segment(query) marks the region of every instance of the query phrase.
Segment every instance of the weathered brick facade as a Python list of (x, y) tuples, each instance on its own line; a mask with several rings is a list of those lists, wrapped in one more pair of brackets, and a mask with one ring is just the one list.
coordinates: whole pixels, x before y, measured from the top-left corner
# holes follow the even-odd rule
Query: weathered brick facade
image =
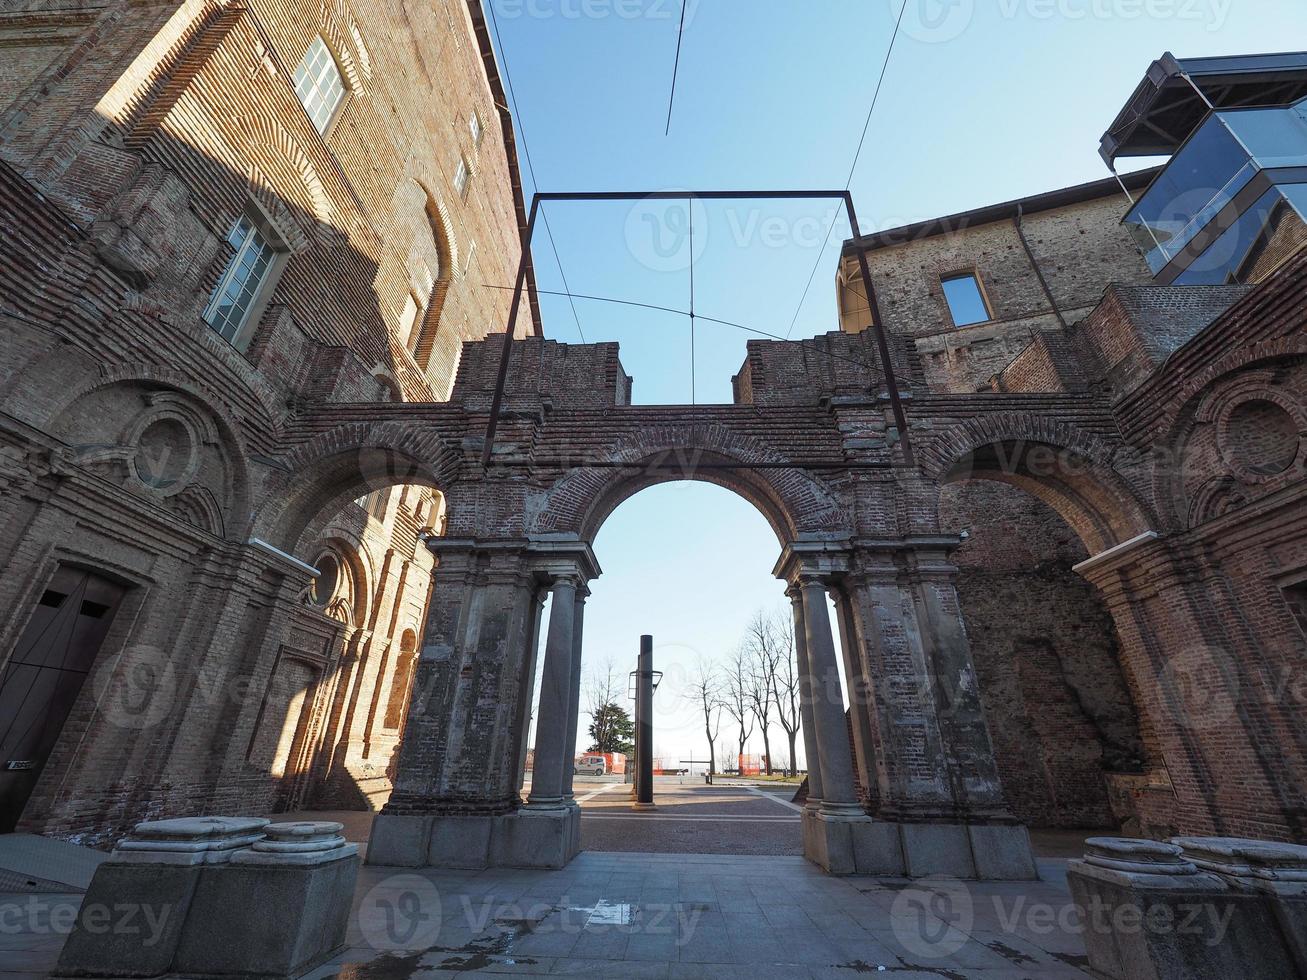
[[(923, 837), (936, 832), (961, 873), (1003, 876), (986, 844), (1021, 820), (1060, 825), (1130, 821), (1141, 833), (1192, 832), (1303, 839), (1307, 736), (1297, 689), (1307, 564), (1302, 438), (1307, 431), (1306, 256), (1294, 257), (1258, 288), (1155, 288), (1112, 217), (1120, 202), (1085, 190), (952, 234), (880, 242), (871, 259), (916, 454), (907, 459), (854, 293), (841, 294), (844, 331), (797, 343), (751, 342), (729, 406), (637, 407), (615, 344), (566, 345), (539, 338), (528, 308), (514, 326), (507, 388), (489, 467), (481, 459), (509, 296), (478, 284), (511, 281), (520, 253), (516, 165), (478, 4), (191, 2), (60, 8), (40, 2), (0, 16), (9, 52), (0, 130), (4, 364), (0, 416), (0, 656), (32, 646), (59, 575), (90, 573), (119, 592), (107, 633), (22, 817), (29, 828), (102, 842), (145, 815), (385, 803), (375, 850), (408, 864), (460, 859), (456, 818), (521, 850), (521, 776), (545, 589), (576, 612), (550, 635), (554, 711), (567, 711), (566, 650), (578, 642), (586, 581), (598, 572), (588, 544), (616, 504), (649, 484), (692, 477), (730, 487), (760, 508), (778, 535), (808, 681), (829, 691), (837, 660), (824, 600), (834, 597), (850, 691), (853, 773), (844, 716), (813, 705), (807, 756), (822, 779), (824, 816), (848, 819), (861, 784), (880, 856), (931, 853)], [(232, 344), (201, 320), (230, 255), (233, 222), (255, 211), (283, 246), (268, 294)], [(328, 45), (350, 92), (323, 137), (300, 107), (291, 81), (296, 64), (315, 37)], [(945, 317), (939, 276), (978, 270), (994, 318), (956, 330)], [(410, 301), (424, 309), (409, 343), (403, 312)], [(472, 178), (463, 195), (454, 181), (463, 160)]]
[[(127, 588), (90, 683), (85, 684), (25, 812), (25, 826), (97, 842), (147, 815), (384, 803), (428, 599), (433, 561), (418, 537), (441, 529), (440, 495), (383, 474), (308, 491), (316, 528), (293, 552), (299, 560), (333, 566), (335, 589), (312, 600), (305, 570), (250, 542), (250, 517), (284, 471), (276, 449), (313, 405), (447, 397), (463, 341), (504, 329), (509, 299), (479, 284), (512, 280), (520, 252), (515, 152), (478, 4), (449, 0), (414, 9), (399, 3), (198, 0), (86, 5), (32, 1), (0, 11), (0, 199), (4, 414), (3, 657), (22, 647), (32, 612), (60, 567), (87, 567)], [(233, 347), (200, 319), (232, 250), (225, 241), (237, 216), (257, 213), (284, 246), (278, 276)], [(344, 80), (345, 99), (321, 136), (296, 98), (293, 74), (312, 39), (323, 38)], [(149, 693), (132, 685), (153, 671), (165, 689), (142, 716), (113, 710)], [(410, 296), (423, 311), (409, 343), (399, 333)], [(453, 182), (461, 159), (470, 167), (464, 196)]]

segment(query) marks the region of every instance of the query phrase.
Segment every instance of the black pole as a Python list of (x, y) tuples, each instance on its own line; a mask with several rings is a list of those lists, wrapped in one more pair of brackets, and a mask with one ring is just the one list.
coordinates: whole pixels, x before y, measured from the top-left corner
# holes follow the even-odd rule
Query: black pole
[(652, 714), (653, 680), (653, 636), (643, 634), (640, 639), (640, 650), (637, 667), (636, 702), (636, 788), (635, 809), (654, 808), (653, 795)]

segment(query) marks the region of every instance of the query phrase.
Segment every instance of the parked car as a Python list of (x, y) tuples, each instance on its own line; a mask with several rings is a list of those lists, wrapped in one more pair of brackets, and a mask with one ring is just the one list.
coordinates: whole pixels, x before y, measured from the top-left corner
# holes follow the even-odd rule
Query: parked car
[(604, 775), (608, 773), (608, 764), (606, 758), (602, 755), (589, 755), (581, 757), (574, 767), (575, 774)]

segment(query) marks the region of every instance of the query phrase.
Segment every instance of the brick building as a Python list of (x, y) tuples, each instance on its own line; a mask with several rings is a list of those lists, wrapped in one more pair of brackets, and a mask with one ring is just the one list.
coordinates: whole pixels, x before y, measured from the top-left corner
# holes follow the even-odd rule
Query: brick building
[[(1307, 737), (1294, 683), (1307, 617), (1307, 526), (1302, 477), (1307, 398), (1302, 318), (1307, 271), (1293, 141), (1307, 89), (1307, 56), (1158, 63), (1105, 138), (1104, 155), (1174, 153), (1173, 165), (1139, 177), (1073, 188), (871, 237), (869, 297), (850, 250), (839, 268), (839, 330), (802, 342), (750, 341), (730, 406), (634, 406), (616, 345), (545, 341), (529, 301), (505, 338), (509, 295), (477, 285), (512, 281), (525, 220), (504, 104), (478, 3), (447, 0), (428, 6), (193, 2), (78, 8), (37, 4), (0, 15), (8, 58), (0, 130), (4, 360), (0, 431), (0, 647), (4, 708), (18, 720), (2, 787), (10, 824), (99, 843), (146, 815), (382, 804), (369, 856), (398, 864), (561, 863), (580, 845), (570, 780), (586, 582), (600, 573), (589, 542), (618, 503), (652, 483), (689, 477), (723, 484), (757, 505), (776, 532), (806, 680), (856, 694), (850, 715), (815, 697), (802, 724), (814, 791), (805, 814), (805, 851), (828, 870), (1021, 878), (1034, 871), (1019, 822), (1303, 839)], [(1195, 147), (1224, 136), (1226, 180), (1184, 188)], [(536, 675), (543, 674), (531, 800), (520, 799)], [(1239, 135), (1253, 110), (1257, 132), (1289, 131), (1291, 142), (1253, 148)], [(896, 386), (878, 360), (872, 305), (887, 330)]]
[[(94, 841), (148, 815), (384, 802), (428, 599), (432, 558), (419, 539), (442, 528), (443, 501), (431, 488), (410, 485), (378, 454), (372, 478), (315, 486), (308, 502), (314, 526), (288, 557), (254, 539), (248, 525), (282, 466), (272, 449), (313, 407), (340, 401), (383, 403), (447, 398), (463, 342), (505, 329), (508, 299), (479, 283), (513, 281), (524, 217), (510, 126), (479, 3), (454, 0), (431, 3), (184, 0), (87, 4), (31, 0), (0, 11), (0, 207), (3, 347), (2, 642), (7, 663), (1, 715), (17, 717), (5, 757), (26, 768), (0, 774), (0, 827), (24, 826)], [(153, 710), (135, 713), (132, 701), (159, 689)]]

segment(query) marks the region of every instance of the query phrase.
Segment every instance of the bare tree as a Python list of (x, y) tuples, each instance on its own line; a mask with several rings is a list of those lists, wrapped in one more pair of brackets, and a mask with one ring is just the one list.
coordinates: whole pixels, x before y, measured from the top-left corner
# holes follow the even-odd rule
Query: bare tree
[(777, 613), (759, 610), (749, 623), (742, 646), (749, 660), (750, 673), (747, 691), (750, 707), (762, 732), (767, 775), (772, 775), (774, 767), (770, 745), (770, 727), (771, 709), (775, 703), (774, 680), (783, 663), (789, 659), (792, 652), (792, 634), (783, 617)]
[(753, 711), (751, 693), (754, 673), (749, 652), (741, 645), (726, 666), (723, 693), (723, 702), (726, 711), (737, 724), (739, 756), (743, 757), (747, 741), (753, 731), (756, 718)]
[(715, 744), (719, 734), (723, 709), (722, 682), (718, 672), (701, 656), (697, 662), (689, 689), (684, 696), (694, 704), (703, 715), (706, 736), (709, 749), (709, 774), (713, 776), (716, 772)]
[(800, 684), (794, 645), (793, 620), (782, 615), (777, 618), (783, 650), (777, 669), (771, 674), (771, 692), (779, 723), (785, 732), (788, 743), (789, 776), (797, 776), (796, 742), (801, 723), (800, 708)]
[(615, 713), (605, 709), (617, 703), (624, 690), (613, 660), (611, 656), (594, 666), (587, 675), (584, 687), (586, 713), (591, 717), (597, 743), (602, 745), (609, 742), (607, 728), (615, 718)]

